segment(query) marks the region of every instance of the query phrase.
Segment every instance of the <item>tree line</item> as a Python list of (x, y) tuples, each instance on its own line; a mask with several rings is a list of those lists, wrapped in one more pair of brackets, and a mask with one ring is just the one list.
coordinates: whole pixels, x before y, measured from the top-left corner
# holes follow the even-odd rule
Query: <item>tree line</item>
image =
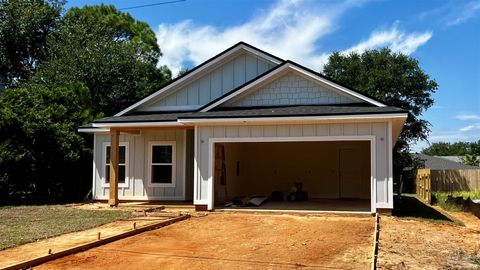
[[(92, 165), (92, 137), (78, 133), (76, 128), (97, 118), (114, 114), (171, 81), (172, 75), (168, 67), (157, 65), (162, 53), (153, 31), (148, 25), (109, 5), (99, 5), (65, 9), (65, 0), (0, 0), (0, 203), (19, 203), (79, 200), (91, 189)], [(433, 104), (432, 94), (438, 87), (437, 83), (424, 72), (416, 59), (384, 48), (360, 53), (342, 54), (333, 52), (323, 70), (327, 76), (376, 98), (390, 105), (401, 107), (410, 111), (406, 126), (395, 149), (394, 156), (396, 172), (413, 162), (408, 155), (410, 143), (427, 138), (430, 123), (420, 118), (421, 114)]]
[(118, 11), (115, 7), (103, 5), (64, 9), (64, 2), (57, 0), (0, 1), (0, 199), (20, 201), (56, 201), (64, 199), (77, 199), (85, 195), (91, 186), (91, 136), (78, 134), (77, 127), (99, 117), (113, 114), (171, 81), (171, 72), (166, 66), (156, 66), (162, 54), (156, 41), (155, 34), (146, 23), (136, 20), (129, 14)]
[(434, 156), (461, 156), (463, 163), (468, 165), (479, 166), (480, 146), (480, 139), (476, 142), (456, 142), (452, 143), (448, 142), (437, 142), (433, 143), (428, 147), (422, 150), (422, 153), (427, 155)]

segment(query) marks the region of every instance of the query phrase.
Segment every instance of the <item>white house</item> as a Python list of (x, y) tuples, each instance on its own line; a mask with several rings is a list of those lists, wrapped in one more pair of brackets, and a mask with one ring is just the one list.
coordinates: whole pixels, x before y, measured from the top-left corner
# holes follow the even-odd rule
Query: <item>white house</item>
[(93, 199), (108, 200), (112, 206), (118, 204), (118, 200), (162, 200), (191, 201), (198, 209), (211, 210), (224, 206), (225, 202), (239, 196), (270, 195), (277, 190), (286, 195), (295, 183), (302, 183), (304, 191), (308, 192), (308, 201), (297, 204), (312, 210), (336, 209), (369, 212), (393, 209), (392, 151), (407, 117), (407, 111), (386, 104), (333, 81), (318, 73), (291, 61), (286, 61), (245, 43), (240, 42), (176, 79), (169, 84), (113, 116), (100, 119), (79, 128), (79, 131), (92, 133), (94, 137)]

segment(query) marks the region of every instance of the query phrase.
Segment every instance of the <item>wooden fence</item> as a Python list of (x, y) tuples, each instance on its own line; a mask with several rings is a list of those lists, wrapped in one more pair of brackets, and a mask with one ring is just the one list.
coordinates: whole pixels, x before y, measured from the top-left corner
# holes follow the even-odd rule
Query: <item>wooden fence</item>
[(432, 191), (452, 192), (453, 191), (465, 191), (480, 190), (480, 169), (462, 169), (460, 170), (431, 170), (431, 187)]
[(423, 200), (430, 205), (431, 201), (431, 173), (430, 169), (419, 169), (417, 170), (416, 181), (416, 193), (419, 198)]

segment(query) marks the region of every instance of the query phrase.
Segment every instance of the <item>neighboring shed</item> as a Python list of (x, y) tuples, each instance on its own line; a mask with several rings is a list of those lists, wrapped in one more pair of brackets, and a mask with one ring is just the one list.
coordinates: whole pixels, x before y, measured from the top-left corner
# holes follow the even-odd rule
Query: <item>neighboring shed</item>
[[(429, 171), (431, 184), (430, 190), (434, 192), (439, 191), (449, 192), (454, 191), (468, 191), (480, 189), (480, 167), (468, 165), (448, 159), (440, 157), (424, 155), (425, 154), (418, 154), (418, 157), (423, 164), (423, 167)], [(424, 174), (426, 170), (418, 170)], [(418, 173), (416, 178), (419, 179)]]

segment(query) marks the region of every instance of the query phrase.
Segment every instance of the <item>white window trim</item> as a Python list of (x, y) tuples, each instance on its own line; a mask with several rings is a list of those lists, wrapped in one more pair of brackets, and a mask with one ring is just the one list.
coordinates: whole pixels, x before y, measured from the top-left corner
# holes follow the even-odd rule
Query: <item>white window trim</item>
[[(176, 141), (151, 141), (148, 145), (148, 166), (147, 170), (148, 184), (149, 187), (175, 187), (176, 185), (176, 162), (177, 164), (176, 157)], [(153, 164), (152, 163), (152, 152), (153, 146), (172, 146), (172, 182), (170, 183), (152, 183), (152, 176), (151, 169)], [(160, 164), (155, 164), (158, 165), (162, 165)], [(167, 165), (171, 165), (169, 164), (164, 164)]]
[[(118, 183), (118, 187), (121, 188), (128, 188), (129, 186), (129, 143), (127, 142), (121, 142), (120, 141), (119, 146), (124, 146), (125, 148), (125, 183)], [(102, 148), (102, 163), (101, 161), (102, 167), (102, 174), (101, 181), (102, 187), (106, 188), (110, 187), (109, 183), (106, 183), (106, 177), (105, 179), (106, 173), (105, 168), (107, 164), (106, 163), (106, 152), (107, 146), (111, 146), (111, 142), (104, 142)]]

